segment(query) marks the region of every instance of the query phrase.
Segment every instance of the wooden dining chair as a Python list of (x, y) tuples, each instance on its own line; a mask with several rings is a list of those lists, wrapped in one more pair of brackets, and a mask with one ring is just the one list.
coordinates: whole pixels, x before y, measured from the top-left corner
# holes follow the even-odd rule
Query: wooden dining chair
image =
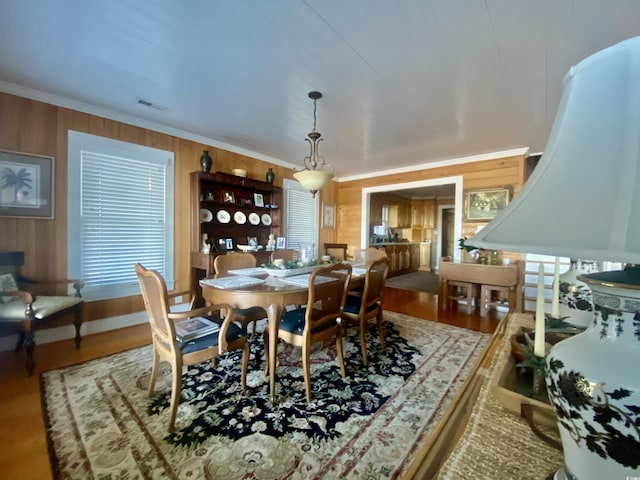
[(277, 259), (281, 259), (285, 261), (285, 262), (299, 260), (299, 251), (295, 249), (279, 249), (272, 252), (270, 256), (270, 262), (273, 263)]
[(366, 247), (368, 248), (354, 250), (353, 261), (357, 264), (367, 264), (378, 259), (383, 258), (387, 258), (387, 254), (385, 248)]
[[(172, 374), (172, 387), (168, 430), (173, 432), (180, 395), (182, 380), (182, 367), (198, 364), (208, 360), (213, 362), (218, 356), (237, 349), (243, 351), (241, 369), (241, 385), (243, 394), (246, 393), (246, 376), (250, 353), (246, 330), (235, 323), (233, 309), (227, 304), (217, 304), (175, 313), (170, 311), (170, 297), (190, 293), (192, 298), (195, 298), (195, 292), (178, 292), (170, 296), (167, 291), (166, 284), (162, 276), (156, 270), (149, 270), (138, 263), (135, 268), (151, 328), (153, 347), (153, 361), (148, 390), (150, 396), (153, 392), (161, 358), (171, 364)], [(212, 316), (216, 323), (219, 323), (219, 331), (187, 342), (177, 341), (174, 322), (185, 319)], [(227, 315), (222, 317), (224, 311)]]
[(336, 258), (342, 261), (351, 259), (353, 257), (347, 253), (348, 245), (347, 243), (324, 243), (323, 246), (325, 254), (331, 256), (332, 258)]
[[(347, 264), (337, 263), (327, 267), (315, 269), (310, 275), (308, 282), (309, 291), (307, 305), (284, 313), (281, 318), (278, 331), (278, 338), (290, 344), (302, 348), (302, 360), (307, 401), (311, 401), (311, 378), (310, 359), (311, 345), (319, 341), (335, 340), (342, 378), (346, 377), (343, 351), (341, 318), (346, 297), (347, 286), (351, 275), (351, 265)], [(264, 331), (265, 349), (268, 357), (268, 331)], [(266, 374), (270, 367), (267, 362)]]
[[(250, 253), (229, 252), (223, 255), (216, 256), (214, 260), (214, 269), (217, 275), (226, 274), (230, 270), (256, 267), (257, 262), (255, 256)], [(245, 308), (235, 308), (236, 319), (247, 329), (249, 323), (253, 324), (252, 334), (255, 334), (257, 321), (267, 317), (266, 311), (260, 306)]]
[(383, 293), (389, 266), (387, 257), (385, 256), (369, 263), (366, 268), (364, 287), (360, 295), (348, 295), (344, 306), (343, 323), (345, 330), (351, 326), (355, 326), (359, 327), (361, 351), (364, 366), (368, 366), (368, 360), (366, 344), (366, 335), (369, 320), (376, 318), (376, 323), (381, 346), (384, 347), (384, 333), (382, 328), (383, 312)]

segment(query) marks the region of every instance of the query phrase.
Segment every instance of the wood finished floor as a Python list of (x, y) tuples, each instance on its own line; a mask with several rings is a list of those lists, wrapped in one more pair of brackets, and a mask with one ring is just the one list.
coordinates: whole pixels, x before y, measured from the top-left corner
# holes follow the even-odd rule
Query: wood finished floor
[[(35, 354), (36, 368), (33, 377), (27, 377), (24, 366), (24, 355), (11, 352), (0, 353), (0, 455), (0, 476), (4, 479), (50, 479), (51, 475), (40, 396), (39, 372), (82, 362), (151, 343), (149, 328), (146, 324), (83, 337), (81, 349), (76, 350), (72, 340), (68, 340), (36, 346)], [(489, 317), (483, 318), (476, 314), (467, 315), (463, 310), (444, 313), (437, 310), (437, 295), (393, 288), (386, 288), (385, 293), (385, 304), (383, 308), (417, 317), (492, 334), (504, 314), (491, 311)]]

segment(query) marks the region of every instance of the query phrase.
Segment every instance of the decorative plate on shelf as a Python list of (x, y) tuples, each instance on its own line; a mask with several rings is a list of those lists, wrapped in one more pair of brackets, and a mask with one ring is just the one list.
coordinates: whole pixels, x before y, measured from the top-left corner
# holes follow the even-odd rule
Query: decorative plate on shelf
[(263, 224), (267, 226), (271, 225), (272, 221), (272, 219), (270, 215), (268, 214), (263, 214), (261, 218)]
[(203, 222), (208, 222), (212, 221), (213, 217), (213, 215), (211, 211), (207, 209), (200, 209), (200, 220)]
[(253, 212), (251, 212), (248, 217), (249, 221), (252, 225), (259, 225), (260, 221), (260, 217), (257, 213)]
[(216, 215), (217, 219), (220, 223), (225, 223), (225, 224), (230, 222), (231, 218), (230, 214), (225, 210), (219, 210)]
[(245, 214), (244, 213), (240, 211), (236, 211), (234, 214), (234, 221), (239, 224), (245, 224), (247, 219)]

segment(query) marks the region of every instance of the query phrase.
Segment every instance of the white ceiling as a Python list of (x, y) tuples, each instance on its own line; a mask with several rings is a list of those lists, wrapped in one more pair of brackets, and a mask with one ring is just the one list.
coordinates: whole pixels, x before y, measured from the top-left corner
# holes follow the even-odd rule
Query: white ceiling
[[(526, 147), (534, 152), (543, 151), (559, 103), (563, 78), (571, 65), (599, 50), (640, 33), (640, 0), (112, 0), (0, 0), (0, 90), (140, 125), (300, 169), (309, 146), (303, 141), (313, 124), (310, 90), (319, 90), (325, 95), (318, 103), (318, 129), (323, 135), (321, 153), (341, 177)], [(153, 103), (152, 108), (137, 104), (140, 99)]]

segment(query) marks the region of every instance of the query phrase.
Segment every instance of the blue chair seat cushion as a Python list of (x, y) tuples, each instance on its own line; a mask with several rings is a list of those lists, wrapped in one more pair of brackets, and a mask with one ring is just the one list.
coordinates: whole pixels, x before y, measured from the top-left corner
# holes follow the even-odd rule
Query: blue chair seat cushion
[[(306, 307), (296, 309), (285, 312), (282, 316), (279, 326), (280, 329), (297, 335), (302, 335), (305, 324)], [(335, 321), (333, 322), (328, 322), (319, 329), (312, 330), (312, 333), (317, 333), (323, 330), (325, 330), (335, 325)]]
[[(355, 315), (359, 314), (361, 306), (362, 298), (360, 297), (352, 297), (348, 296), (344, 307), (344, 311)], [(367, 308), (367, 312), (373, 311), (377, 308), (377, 304), (374, 303)]]
[(246, 316), (252, 316), (262, 314), (266, 318), (267, 315), (265, 310), (262, 307), (256, 306), (252, 307), (246, 308), (234, 308), (234, 312), (239, 315)]
[[(191, 340), (180, 344), (181, 353), (186, 354), (212, 347), (217, 347), (219, 343), (219, 332), (215, 332), (215, 333)], [(226, 338), (228, 343), (239, 338), (246, 336), (246, 331), (234, 323), (231, 323), (228, 328)]]

